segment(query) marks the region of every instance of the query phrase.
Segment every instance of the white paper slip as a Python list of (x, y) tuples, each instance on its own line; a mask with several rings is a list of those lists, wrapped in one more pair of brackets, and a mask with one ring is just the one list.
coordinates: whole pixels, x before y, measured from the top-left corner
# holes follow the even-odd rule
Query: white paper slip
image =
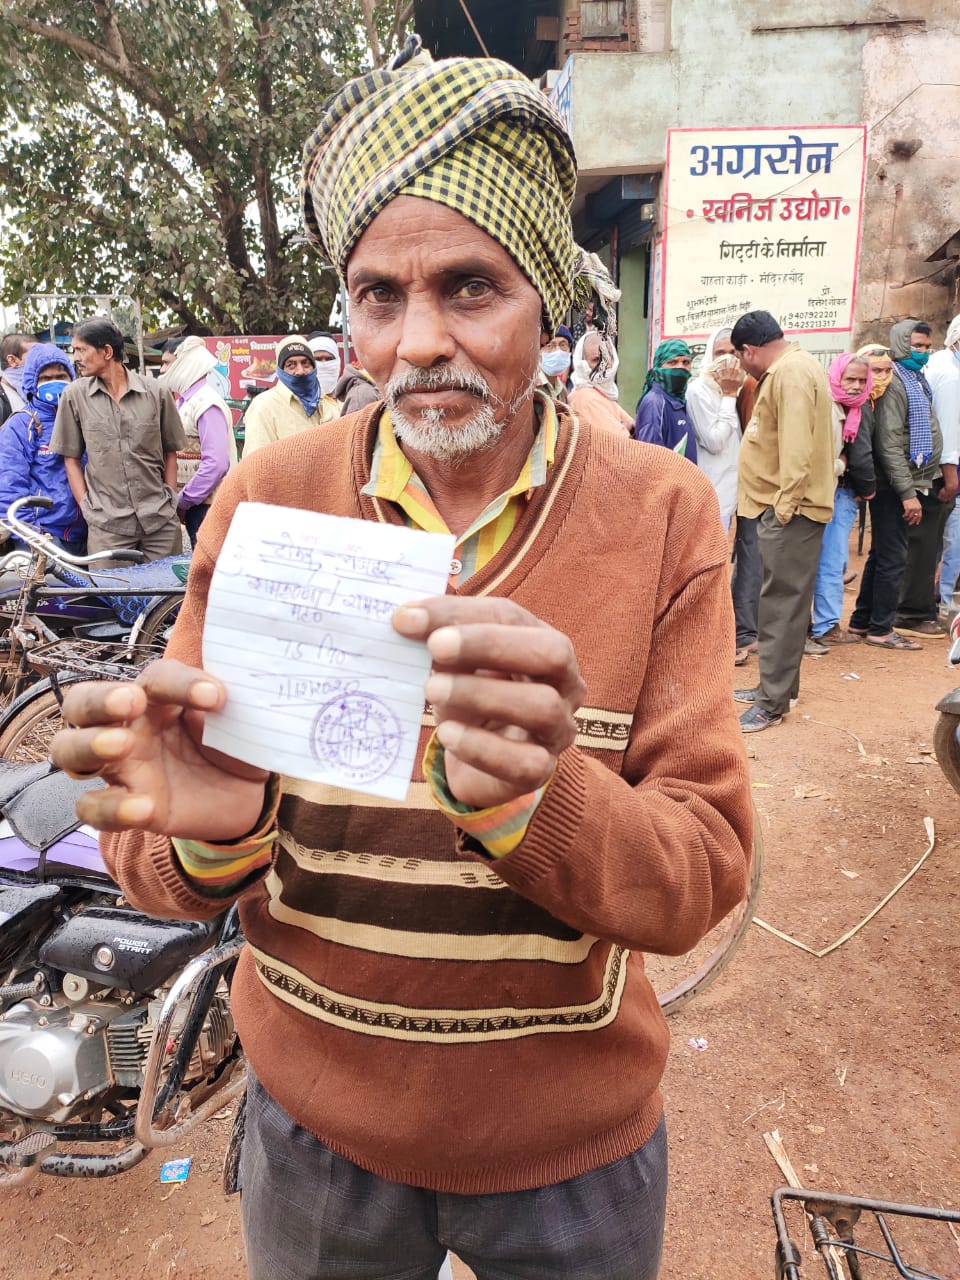
[(389, 622), (397, 605), (445, 592), (455, 539), (449, 536), (258, 503), (242, 503), (236, 510), (212, 577), (203, 636), (203, 668), (223, 681), (229, 693), (224, 711), (206, 716), (203, 743), (248, 763), (298, 779), (320, 782), (402, 801), (411, 782), (424, 705), (423, 686), (432, 663), (425, 644), (399, 636)]

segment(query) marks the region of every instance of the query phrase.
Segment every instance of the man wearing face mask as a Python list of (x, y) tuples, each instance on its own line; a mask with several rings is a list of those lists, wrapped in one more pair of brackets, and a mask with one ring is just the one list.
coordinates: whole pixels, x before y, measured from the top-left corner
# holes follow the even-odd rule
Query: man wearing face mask
[(332, 397), (323, 393), (318, 376), (316, 359), (306, 339), (298, 334), (281, 340), (277, 345), (277, 384), (255, 398), (247, 410), (244, 421), (244, 457), (265, 445), (334, 420), (339, 416), (339, 405)]
[(49, 510), (26, 508), (20, 513), (20, 519), (41, 529), (72, 554), (83, 554), (86, 546), (86, 526), (67, 480), (63, 457), (48, 450), (58, 406), (64, 388), (75, 379), (73, 364), (54, 343), (33, 344), (26, 354), (22, 384), (25, 407), (11, 416), (0, 433), (0, 513), (18, 498), (38, 494), (52, 499), (53, 507)]
[(661, 342), (657, 347), (651, 369), (647, 373), (634, 424), (633, 436), (636, 440), (668, 447), (696, 464), (697, 460), (696, 437), (685, 404), (686, 387), (691, 375), (692, 354), (688, 345), (681, 340), (674, 339)]
[[(879, 468), (878, 497), (885, 487), (903, 507), (899, 520), (906, 524), (906, 560), (902, 572), (899, 600), (892, 626), (904, 635), (932, 639), (945, 637), (946, 629), (938, 620), (935, 574), (944, 525), (955, 504), (956, 478), (955, 465), (948, 485), (941, 467), (943, 441), (931, 390), (924, 373), (932, 346), (931, 327), (924, 322), (910, 318), (891, 327), (889, 349), (894, 362), (894, 375), (884, 396), (876, 403), (874, 449)], [(863, 631), (866, 581), (850, 625), (855, 634)]]
[(568, 397), (570, 370), (572, 364), (573, 338), (571, 330), (565, 325), (560, 325), (557, 329), (554, 337), (541, 348), (541, 369), (544, 375), (543, 390), (556, 400), (566, 404)]
[(315, 360), (318, 382), (322, 396), (336, 399), (335, 390), (340, 379), (342, 370), (340, 349), (335, 340), (327, 333), (315, 332), (308, 337), (308, 344)]

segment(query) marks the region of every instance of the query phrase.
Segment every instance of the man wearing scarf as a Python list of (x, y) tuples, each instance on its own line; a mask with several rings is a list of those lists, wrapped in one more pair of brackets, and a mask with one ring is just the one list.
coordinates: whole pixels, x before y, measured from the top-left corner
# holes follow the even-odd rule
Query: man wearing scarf
[[(353, 1276), (434, 1280), (449, 1248), (479, 1275), (653, 1280), (658, 1271), (667, 1173), (660, 1087), (669, 1034), (640, 959), (627, 952), (686, 950), (743, 895), (751, 832), (749, 780), (725, 674), (733, 653), (725, 539), (700, 513), (713, 496), (705, 477), (666, 450), (638, 449), (536, 391), (541, 346), (570, 308), (579, 261), (569, 214), (577, 177), (571, 142), (551, 103), (517, 70), (493, 59), (430, 60), (412, 41), (403, 60), (351, 82), (328, 103), (304, 154), (304, 214), (309, 231), (346, 280), (356, 353), (385, 396), (379, 404), (246, 457), (226, 479), (205, 522), (169, 654), (136, 686), (85, 687), (64, 709), (78, 729), (60, 735), (56, 758), (76, 772), (101, 772), (111, 785), (82, 797), (85, 818), (111, 830), (105, 854), (133, 902), (156, 913), (209, 919), (237, 898), (247, 944), (232, 986), (232, 1005), (249, 1064), (242, 1209), (250, 1280), (320, 1280)], [(396, 610), (392, 625), (408, 643), (427, 643), (436, 665), (423, 690), (422, 765), (405, 800), (395, 802), (263, 773), (199, 747), (201, 711), (222, 705), (223, 689), (199, 669), (207, 590), (234, 508), (245, 499), (455, 535), (448, 593)], [(117, 753), (106, 761), (91, 730), (158, 701), (163, 741), (146, 713), (106, 740)]]
[[(941, 466), (946, 484), (944, 492), (948, 493), (957, 480), (957, 466), (960, 461), (960, 315), (956, 315), (949, 325), (944, 340), (944, 348), (931, 356), (926, 372), (927, 380), (931, 388), (934, 410), (941, 428), (943, 443)], [(940, 614), (954, 615), (960, 605), (952, 600), (960, 571), (960, 511), (956, 507), (946, 521), (943, 536), (943, 548), (940, 572)]]
[(799, 694), (800, 671), (824, 529), (832, 517), (835, 486), (835, 456), (830, 389), (826, 374), (816, 359), (796, 343), (788, 343), (771, 313), (758, 309), (739, 318), (730, 336), (745, 372), (758, 379), (752, 415), (746, 426), (740, 453), (738, 515), (758, 519), (757, 534), (763, 573), (758, 615), (758, 656), (760, 684), (733, 692), (735, 700), (752, 705), (740, 716), (741, 731), (751, 734), (779, 724)]
[(688, 345), (680, 339), (662, 341), (656, 349), (652, 366), (645, 378), (644, 387), (638, 406), (633, 435), (636, 440), (667, 447), (696, 464), (697, 458), (696, 438), (685, 404), (686, 387), (691, 375), (692, 354)]
[(186, 450), (178, 452), (178, 514), (188, 532), (192, 548), (196, 545), (197, 533), (220, 483), (237, 458), (232, 415), (228, 405), (209, 383), (210, 376), (218, 362), (215, 354), (209, 350), (201, 337), (191, 335), (177, 346), (173, 361), (159, 379), (174, 394), (187, 442)]
[(36, 343), (27, 350), (22, 383), (25, 407), (9, 417), (0, 432), (0, 513), (4, 513), (15, 499), (37, 494), (50, 498), (54, 505), (49, 510), (27, 507), (19, 515), (23, 522), (34, 525), (57, 540), (64, 549), (74, 554), (84, 554), (86, 542), (86, 525), (68, 483), (63, 458), (49, 450), (59, 400), (66, 386), (76, 378), (73, 363), (54, 343)]
[(292, 335), (281, 340), (276, 346), (277, 384), (259, 395), (252, 401), (244, 416), (244, 456), (248, 456), (261, 447), (298, 433), (310, 427), (322, 426), (339, 416), (339, 405), (331, 396), (324, 393), (319, 382), (316, 359), (306, 338), (299, 335)]
[[(939, 622), (935, 578), (944, 525), (954, 506), (954, 495), (945, 484), (941, 467), (942, 437), (929, 384), (924, 373), (932, 345), (930, 325), (916, 319), (907, 319), (891, 327), (889, 347), (894, 363), (894, 375), (886, 392), (876, 404), (874, 448), (878, 464), (878, 494), (884, 508), (880, 521), (887, 533), (892, 525), (898, 529), (889, 539), (881, 532), (880, 543), (892, 542), (887, 568), (881, 574), (884, 604), (880, 610), (864, 582), (850, 626), (876, 639), (881, 624), (907, 636), (934, 639), (946, 637), (946, 628)], [(899, 599), (892, 617), (887, 600), (899, 564)]]
[(860, 637), (844, 632), (840, 625), (850, 534), (862, 504), (875, 496), (876, 481), (872, 447), (873, 416), (869, 401), (872, 388), (872, 370), (866, 358), (844, 352), (833, 359), (828, 369), (828, 379), (832, 398), (837, 480), (833, 516), (824, 531), (814, 592), (811, 638), (805, 647), (805, 653), (820, 654), (828, 652), (829, 646), (859, 641)]

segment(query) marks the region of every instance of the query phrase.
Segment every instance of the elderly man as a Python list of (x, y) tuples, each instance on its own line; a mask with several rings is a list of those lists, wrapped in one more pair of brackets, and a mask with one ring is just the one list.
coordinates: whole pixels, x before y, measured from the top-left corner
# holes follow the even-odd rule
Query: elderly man
[[(732, 656), (725, 546), (717, 524), (700, 518), (709, 484), (670, 452), (623, 442), (535, 392), (540, 349), (570, 305), (577, 256), (568, 215), (576, 177), (570, 141), (549, 102), (515, 69), (493, 60), (420, 58), (350, 83), (330, 102), (304, 153), (306, 225), (347, 280), (357, 353), (387, 401), (245, 459), (226, 480), (201, 530), (185, 603), (166, 657), (132, 686), (86, 684), (69, 699), (55, 757), (74, 773), (102, 772), (110, 786), (83, 796), (83, 818), (110, 832), (105, 853), (131, 900), (155, 914), (210, 918), (238, 897), (247, 943), (233, 986), (233, 1006), (251, 1069), (244, 1154), (244, 1229), (253, 1280), (365, 1276), (434, 1280), (448, 1247), (482, 1276), (653, 1278), (658, 1269), (667, 1173), (660, 1084), (669, 1036), (639, 953), (683, 953), (743, 895), (752, 816), (743, 750), (723, 674)], [(203, 620), (213, 567), (236, 505), (246, 499), (456, 534), (449, 593), (396, 611), (394, 628), (433, 654), (421, 740), (424, 763), (404, 803), (388, 803), (322, 785), (272, 777), (201, 747), (203, 712), (223, 705), (224, 689), (200, 669)]]
[(277, 384), (259, 395), (252, 401), (244, 416), (244, 455), (248, 456), (258, 449), (311, 427), (328, 423), (339, 415), (340, 406), (320, 385), (317, 370), (317, 359), (305, 337), (293, 335), (281, 340), (276, 346)]

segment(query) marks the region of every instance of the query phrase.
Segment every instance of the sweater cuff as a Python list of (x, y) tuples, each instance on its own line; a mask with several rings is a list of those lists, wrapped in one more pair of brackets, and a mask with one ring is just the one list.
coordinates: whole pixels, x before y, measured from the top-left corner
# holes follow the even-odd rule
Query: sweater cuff
[(466, 805), (454, 798), (448, 788), (445, 773), (445, 751), (434, 733), (428, 743), (422, 762), (423, 773), (432, 799), (439, 809), (469, 838), (470, 843), (480, 845), (483, 851), (496, 860), (512, 852), (523, 840), (530, 822), (550, 784), (549, 779), (542, 787), (499, 805), (478, 809)]
[(251, 876), (270, 865), (277, 836), (277, 815), (280, 799), (280, 779), (278, 774), (270, 774), (267, 784), (261, 814), (252, 832), (236, 841), (220, 844), (177, 838), (172, 839), (174, 856), (187, 882), (198, 892), (207, 897), (227, 897), (237, 892)]

